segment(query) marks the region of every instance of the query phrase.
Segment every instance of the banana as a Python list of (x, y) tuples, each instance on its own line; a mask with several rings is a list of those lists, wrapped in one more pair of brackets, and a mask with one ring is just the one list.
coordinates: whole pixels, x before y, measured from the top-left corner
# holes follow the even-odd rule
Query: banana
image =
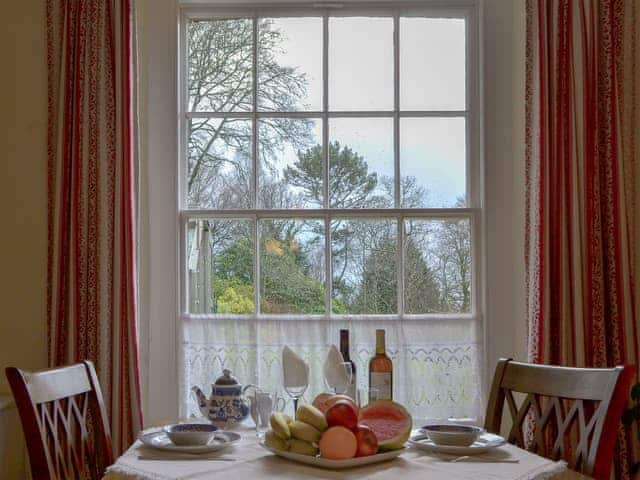
[(305, 455), (315, 456), (318, 452), (318, 448), (314, 445), (305, 441), (294, 438), (290, 439), (290, 446), (289, 451), (300, 454)]
[(305, 404), (300, 406), (297, 410), (296, 415), (296, 420), (306, 423), (312, 426), (321, 432), (325, 431), (328, 427), (326, 419), (323, 413), (318, 409), (312, 405), (308, 404)]
[(319, 441), (321, 434), (316, 428), (309, 424), (298, 420), (294, 420), (289, 426), (290, 431), (292, 436), (297, 439), (302, 440), (309, 443), (316, 443)]
[(289, 450), (289, 441), (285, 440), (278, 436), (274, 430), (268, 430), (265, 434), (265, 443), (267, 446), (276, 450), (281, 450), (285, 451)]
[(290, 426), (289, 425), (291, 421), (290, 417), (280, 412), (276, 412), (271, 415), (270, 420), (270, 424), (275, 434), (284, 440), (288, 440), (291, 436)]

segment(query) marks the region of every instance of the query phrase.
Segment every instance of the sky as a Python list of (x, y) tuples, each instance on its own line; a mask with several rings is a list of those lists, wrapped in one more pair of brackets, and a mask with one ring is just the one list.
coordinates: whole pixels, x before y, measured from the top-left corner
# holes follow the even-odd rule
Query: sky
[[(329, 19), (329, 60), (328, 71), (329, 111), (393, 110), (393, 23), (391, 18), (333, 17)], [(400, 18), (400, 110), (463, 110), (465, 106), (465, 27), (463, 19), (413, 18)], [(423, 207), (451, 206), (465, 191), (465, 118), (414, 118), (400, 119), (400, 174), (414, 176), (429, 192), (428, 201)], [(275, 57), (280, 65), (293, 67), (306, 75), (308, 82), (308, 96), (303, 101), (309, 111), (322, 110), (322, 22), (320, 17), (310, 18), (280, 18), (273, 21), (283, 34), (282, 51)], [(364, 157), (371, 169), (381, 175), (393, 176), (393, 123), (391, 118), (372, 118), (329, 119), (329, 141), (339, 140), (342, 145), (348, 145)], [(294, 149), (286, 149), (277, 164), (281, 168), (296, 161)], [(322, 139), (321, 122), (317, 121), (314, 130), (317, 139)]]

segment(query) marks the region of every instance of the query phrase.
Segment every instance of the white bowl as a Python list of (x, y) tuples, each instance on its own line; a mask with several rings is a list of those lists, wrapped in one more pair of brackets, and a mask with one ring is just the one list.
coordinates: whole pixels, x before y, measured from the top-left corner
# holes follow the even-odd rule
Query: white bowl
[(165, 426), (163, 430), (169, 438), (175, 445), (182, 446), (192, 446), (207, 445), (218, 429), (216, 426), (210, 424), (196, 423), (185, 423), (183, 424), (174, 424)]
[(482, 428), (475, 426), (448, 424), (442, 424), (438, 425), (428, 425), (421, 428), (435, 445), (452, 446), (459, 446), (464, 447), (472, 445), (476, 440), (484, 431)]

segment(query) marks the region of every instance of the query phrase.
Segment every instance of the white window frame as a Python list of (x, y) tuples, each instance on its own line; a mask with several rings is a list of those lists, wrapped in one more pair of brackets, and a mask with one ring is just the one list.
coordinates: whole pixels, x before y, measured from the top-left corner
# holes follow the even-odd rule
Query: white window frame
[[(177, 339), (181, 341), (180, 322), (202, 318), (275, 319), (299, 318), (338, 320), (365, 320), (380, 319), (406, 321), (473, 319), (482, 322), (485, 301), (483, 251), (485, 242), (483, 206), (484, 202), (482, 168), (479, 65), (480, 47), (478, 6), (476, 1), (461, 1), (437, 2), (427, 0), (421, 1), (331, 3), (327, 4), (293, 3), (281, 4), (215, 4), (204, 6), (200, 4), (183, 5), (180, 9), (178, 64), (178, 95), (179, 159), (177, 163), (178, 192), (178, 258), (180, 298), (178, 312)], [(398, 312), (394, 314), (336, 314), (332, 312), (331, 234), (330, 219), (346, 217), (355, 219), (372, 218), (393, 219), (397, 221), (398, 289)], [(188, 221), (199, 219), (232, 219), (249, 219), (253, 222), (254, 256), (254, 313), (241, 315), (225, 314), (188, 314), (188, 278), (186, 234)], [(471, 312), (465, 313), (405, 314), (404, 309), (404, 218), (427, 220), (448, 219), (469, 219), (471, 239)], [(267, 218), (321, 219), (325, 226), (325, 295), (326, 313), (317, 315), (259, 313), (260, 294), (258, 221)], [(351, 111), (329, 112), (328, 107), (328, 17), (348, 15), (368, 16), (379, 15), (394, 18), (394, 109), (386, 111)], [(257, 17), (314, 16), (323, 18), (323, 111), (261, 112), (257, 108)], [(187, 74), (186, 70), (187, 46), (186, 24), (192, 18), (252, 18), (254, 31), (253, 108), (252, 112), (188, 112)], [(440, 18), (464, 18), (466, 27), (466, 106), (464, 110), (428, 111), (400, 111), (399, 20), (401, 16), (416, 16)], [(251, 119), (253, 123), (253, 209), (203, 210), (185, 208), (188, 147), (188, 123), (190, 118), (219, 118), (238, 117)], [(310, 118), (321, 119), (323, 127), (323, 169), (324, 183), (323, 208), (286, 210), (255, 208), (258, 188), (257, 122), (260, 117)], [(393, 118), (395, 207), (388, 209), (329, 209), (328, 178), (328, 118), (349, 118), (378, 117)], [(466, 208), (400, 208), (401, 193), (399, 128), (400, 118), (441, 117), (466, 118)]]
[[(508, 2), (501, 0), (424, 0), (413, 5), (471, 9), (476, 31), (470, 33), (468, 41), (476, 54), (470, 71), (473, 100), (479, 106), (469, 140), (478, 158), (468, 173), (478, 179), (476, 205), (484, 208), (476, 225), (474, 252), (477, 286), (475, 298), (478, 331), (483, 337), (483, 386), (487, 392), (496, 360), (501, 357), (514, 357), (526, 361), (526, 323), (524, 313), (523, 235), (524, 189), (524, 157), (522, 138), (524, 130), (524, 1)], [(139, 253), (140, 348), (143, 402), (146, 424), (150, 425), (179, 416), (179, 358), (182, 330), (179, 283), (181, 259), (178, 179), (179, 101), (178, 69), (179, 27), (183, 8), (191, 9), (230, 8), (229, 0), (141, 0), (136, 2), (139, 61), (139, 86), (140, 130)], [(261, 8), (289, 5), (287, 0), (252, 0)], [(376, 3), (356, 0), (343, 0), (344, 4), (369, 5)], [(319, 0), (295, 0), (296, 5), (305, 2), (312, 4)], [(237, 0), (232, 6), (245, 5), (244, 0)], [(484, 123), (492, 127), (484, 130)]]

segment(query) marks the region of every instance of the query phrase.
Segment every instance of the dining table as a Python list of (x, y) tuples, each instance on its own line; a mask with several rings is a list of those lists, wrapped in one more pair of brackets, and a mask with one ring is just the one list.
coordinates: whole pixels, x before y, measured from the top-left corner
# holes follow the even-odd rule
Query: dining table
[(436, 479), (455, 480), (582, 480), (589, 478), (567, 468), (563, 461), (552, 461), (507, 443), (487, 453), (463, 458), (429, 452), (413, 447), (406, 448), (397, 458), (379, 463), (341, 470), (329, 470), (294, 462), (275, 455), (262, 446), (254, 430), (246, 426), (240, 426), (234, 430), (242, 436), (237, 443), (211, 455), (204, 456), (179, 454), (150, 449), (138, 440), (108, 468), (104, 480), (250, 480), (265, 479), (290, 480), (323, 479), (426, 480)]

